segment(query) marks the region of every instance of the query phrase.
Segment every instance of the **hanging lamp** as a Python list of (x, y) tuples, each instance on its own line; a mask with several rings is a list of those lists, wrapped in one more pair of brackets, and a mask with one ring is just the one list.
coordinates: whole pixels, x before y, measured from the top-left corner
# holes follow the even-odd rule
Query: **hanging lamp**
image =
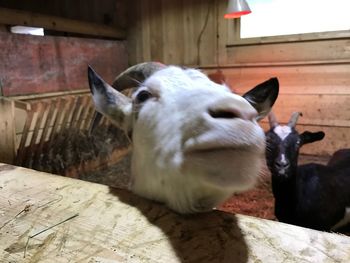
[(251, 11), (248, 4), (245, 0), (229, 0), (229, 1), (226, 13), (224, 16), (224, 18), (229, 19), (242, 17), (240, 16), (245, 15), (251, 13)]

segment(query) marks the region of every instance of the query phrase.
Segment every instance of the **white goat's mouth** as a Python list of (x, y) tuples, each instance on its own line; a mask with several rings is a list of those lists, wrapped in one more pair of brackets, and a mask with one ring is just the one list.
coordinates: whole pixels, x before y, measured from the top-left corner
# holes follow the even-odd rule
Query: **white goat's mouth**
[(255, 145), (224, 145), (214, 146), (212, 145), (208, 147), (209, 146), (203, 145), (194, 145), (196, 146), (186, 147), (184, 153), (187, 154), (200, 154), (211, 153), (232, 152), (248, 152), (260, 154), (263, 154), (263, 150), (258, 147)]
[(205, 179), (206, 182), (216, 187), (225, 188), (229, 188), (233, 191), (240, 190), (245, 190), (253, 185), (257, 177), (263, 155), (259, 150), (254, 151), (253, 149), (245, 147), (223, 147), (214, 147), (208, 148), (192, 149), (186, 153), (185, 163), (184, 161), (183, 172), (193, 174)]
[(220, 152), (227, 151), (242, 152), (263, 153), (262, 148), (257, 145), (259, 144), (239, 144), (235, 145), (229, 144), (222, 144), (216, 145), (213, 143), (208, 143), (203, 144), (200, 144), (192, 145), (185, 147), (185, 151), (183, 151), (187, 154), (194, 153), (203, 153)]
[(261, 154), (265, 151), (265, 140), (262, 131), (259, 129), (249, 129), (245, 131), (245, 133), (236, 132), (233, 128), (228, 130), (226, 126), (221, 129), (211, 130), (200, 135), (195, 137), (190, 138), (184, 142), (183, 148), (185, 153), (214, 152), (230, 151), (237, 152), (247, 152)]

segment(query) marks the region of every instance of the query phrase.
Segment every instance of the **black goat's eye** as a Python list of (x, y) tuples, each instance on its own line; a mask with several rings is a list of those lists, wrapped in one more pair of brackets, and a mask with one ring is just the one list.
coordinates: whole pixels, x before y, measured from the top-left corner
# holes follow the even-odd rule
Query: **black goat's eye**
[(146, 101), (152, 97), (152, 94), (149, 92), (145, 90), (140, 91), (137, 95), (136, 98), (136, 99), (138, 103), (142, 103)]

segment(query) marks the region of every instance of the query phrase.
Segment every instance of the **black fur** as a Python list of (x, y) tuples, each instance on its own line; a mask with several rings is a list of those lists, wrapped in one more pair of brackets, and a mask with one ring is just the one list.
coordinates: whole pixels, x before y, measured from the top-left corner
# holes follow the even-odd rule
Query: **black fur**
[[(328, 165), (323, 165), (314, 163), (298, 166), (298, 160), (299, 150), (302, 145), (323, 139), (325, 133), (321, 132), (316, 133), (306, 132), (300, 134), (293, 128), (291, 133), (282, 141), (274, 132), (273, 128), (266, 133), (267, 141), (266, 160), (272, 176), (272, 188), (275, 199), (275, 215), (279, 221), (292, 224), (319, 230), (330, 231), (332, 227), (342, 219), (344, 215), (346, 207), (350, 207), (350, 150), (341, 150), (335, 153), (331, 159)], [(281, 154), (285, 154), (286, 162), (281, 163), (280, 158)], [(281, 172), (285, 168), (285, 173)]]

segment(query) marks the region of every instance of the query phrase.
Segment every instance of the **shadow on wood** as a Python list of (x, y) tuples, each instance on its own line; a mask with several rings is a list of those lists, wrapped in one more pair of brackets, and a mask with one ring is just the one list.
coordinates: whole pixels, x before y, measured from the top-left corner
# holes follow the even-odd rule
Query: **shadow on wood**
[(130, 194), (128, 191), (114, 188), (110, 188), (110, 193), (118, 197), (120, 201), (136, 208), (144, 215), (151, 224), (158, 227), (168, 239), (181, 262), (232, 262), (239, 263), (248, 261), (248, 249), (241, 230), (238, 225), (235, 215), (219, 211), (190, 215), (182, 215), (175, 213), (158, 203), (149, 201), (135, 195)]
[(322, 232), (242, 215), (234, 215), (216, 211), (210, 213), (185, 216), (175, 214), (162, 205), (139, 197), (125, 190), (112, 189), (106, 186), (8, 165), (0, 163), (0, 205), (1, 209), (0, 226), (0, 262), (55, 262), (59, 263), (70, 262), (177, 262), (239, 262), (350, 262), (350, 238), (345, 236)]

